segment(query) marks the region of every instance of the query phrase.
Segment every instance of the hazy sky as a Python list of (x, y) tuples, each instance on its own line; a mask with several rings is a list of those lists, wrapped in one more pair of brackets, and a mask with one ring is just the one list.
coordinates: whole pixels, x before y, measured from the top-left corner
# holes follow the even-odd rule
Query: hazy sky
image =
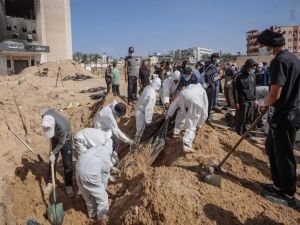
[[(129, 46), (135, 46), (136, 55), (148, 55), (149, 52), (164, 52), (181, 48), (195, 47), (196, 46), (210, 48), (216, 51), (230, 52), (235, 53), (238, 51), (245, 52), (246, 38), (246, 31), (256, 28), (260, 30), (264, 29), (272, 25), (291, 25), (290, 15), (291, 7), (290, 0), (253, 0), (249, 1), (243, 0), (105, 0), (71, 0), (71, 7), (73, 42), (73, 51), (79, 51), (91, 53), (105, 53), (117, 57), (126, 55)], [(300, 24), (300, 1), (297, 0), (296, 19), (296, 24)]]

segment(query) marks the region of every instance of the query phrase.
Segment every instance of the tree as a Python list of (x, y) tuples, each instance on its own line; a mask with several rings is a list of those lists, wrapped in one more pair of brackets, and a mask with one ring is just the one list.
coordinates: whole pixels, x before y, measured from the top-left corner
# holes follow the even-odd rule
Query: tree
[(96, 66), (96, 71), (97, 69), (97, 67), (98, 63), (97, 65), (98, 61), (99, 57), (100, 59), (100, 55), (97, 53), (95, 53), (93, 59), (94, 62)]
[(82, 63), (80, 62), (84, 59), (82, 59), (83, 57), (83, 53), (79, 51), (78, 51), (74, 53), (73, 56), (73, 60), (79, 63)]
[(84, 67), (86, 70), (86, 65), (88, 61), (88, 56), (85, 52), (83, 55), (82, 53), (82, 59), (81, 63), (84, 63)]

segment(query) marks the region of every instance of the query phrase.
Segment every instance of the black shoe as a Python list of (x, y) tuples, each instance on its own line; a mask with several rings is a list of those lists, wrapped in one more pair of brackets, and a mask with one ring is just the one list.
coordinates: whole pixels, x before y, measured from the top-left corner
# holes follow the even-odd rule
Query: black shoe
[(281, 193), (283, 192), (279, 189), (276, 189), (273, 184), (261, 184), (262, 189), (261, 194), (264, 195), (262, 194), (267, 192), (271, 193)]
[(293, 198), (288, 197), (284, 194), (282, 193), (274, 192), (262, 191), (262, 196), (272, 202), (277, 204), (281, 204), (295, 209), (300, 209), (300, 202), (293, 197)]

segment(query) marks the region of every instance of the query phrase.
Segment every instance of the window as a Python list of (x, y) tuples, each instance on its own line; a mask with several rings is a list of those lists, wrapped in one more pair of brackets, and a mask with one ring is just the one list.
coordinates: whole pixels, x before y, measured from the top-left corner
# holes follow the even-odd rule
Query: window
[(11, 61), (9, 60), (7, 60), (7, 68), (11, 68)]
[(7, 16), (23, 18), (27, 19), (31, 19), (35, 20), (34, 1), (35, 0), (17, 0), (19, 1), (13, 0), (5, 0), (5, 8), (6, 14)]

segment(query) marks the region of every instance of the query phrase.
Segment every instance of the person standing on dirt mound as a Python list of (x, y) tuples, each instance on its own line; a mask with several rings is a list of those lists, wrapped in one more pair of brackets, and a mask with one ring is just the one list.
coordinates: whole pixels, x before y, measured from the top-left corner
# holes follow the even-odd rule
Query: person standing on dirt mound
[(117, 147), (117, 143), (119, 139), (120, 140), (133, 146), (134, 142), (134, 141), (128, 138), (119, 128), (117, 122), (117, 118), (119, 118), (125, 116), (126, 112), (126, 105), (123, 103), (117, 103), (114, 99), (113, 103), (106, 106), (98, 112), (97, 112), (94, 124), (95, 129), (100, 129), (106, 132), (110, 130), (112, 130), (111, 131), (113, 135), (113, 140), (114, 144), (113, 147), (114, 151)]
[(161, 81), (159, 77), (155, 76), (151, 84), (145, 87), (142, 93), (136, 106), (135, 114), (136, 118), (136, 129), (135, 142), (138, 144), (145, 128), (150, 128), (151, 126), (152, 118), (156, 101), (156, 92), (160, 90), (161, 85)]
[(300, 62), (295, 55), (283, 48), (285, 44), (285, 39), (282, 33), (276, 31), (272, 28), (264, 31), (259, 35), (257, 41), (272, 50), (274, 57), (270, 65), (270, 93), (263, 99), (258, 101), (258, 105), (262, 108), (273, 106), (274, 112), (270, 122), (270, 127), (265, 146), (269, 159), (273, 184), (263, 184), (261, 194), (267, 199), (273, 202), (286, 205), (300, 209), (299, 201), (295, 199), (294, 195), (296, 191), (296, 162), (294, 154), (294, 148), (297, 130), (299, 130), (300, 126)]
[(111, 88), (112, 84), (112, 70), (111, 65), (109, 65), (105, 72), (105, 79), (107, 86), (107, 93), (110, 93)]
[(128, 51), (128, 55), (125, 59), (125, 64), (124, 68), (125, 74), (125, 82), (128, 82), (128, 103), (133, 104), (136, 102), (137, 98), (137, 80), (139, 72), (138, 65), (138, 60), (137, 58), (133, 56), (134, 52), (134, 48), (133, 47), (129, 47)]
[(254, 105), (256, 98), (256, 88), (255, 71), (257, 64), (253, 59), (248, 59), (245, 63), (240, 73), (238, 73), (233, 83), (233, 96), (236, 107), (236, 125), (235, 129), (238, 135), (243, 135), (253, 122), (254, 110)]
[(177, 113), (175, 124), (174, 134), (173, 137), (178, 137), (182, 129), (185, 129), (185, 133), (183, 139), (183, 151), (187, 153), (195, 152), (193, 151), (192, 146), (194, 140), (197, 127), (201, 127), (207, 119), (208, 115), (208, 101), (206, 93), (203, 87), (199, 84), (191, 84), (186, 88), (180, 92), (179, 96), (172, 102), (166, 116), (166, 120), (167, 119), (171, 118), (175, 113), (178, 108), (180, 109)]
[[(54, 164), (56, 168), (56, 163), (60, 152), (62, 157), (64, 170), (64, 178), (66, 187), (66, 191), (69, 198), (73, 197), (72, 178), (73, 174), (72, 159), (72, 137), (70, 125), (68, 121), (61, 115), (53, 110), (54, 109), (50, 109), (43, 113), (42, 114), (42, 126), (44, 134), (46, 138), (50, 139), (51, 147), (51, 151), (49, 159), (49, 162)], [(46, 195), (49, 194), (53, 191), (51, 172), (51, 166), (49, 163), (49, 170), (47, 182), (48, 182), (46, 187), (44, 191)]]
[(108, 195), (106, 189), (110, 175), (110, 171), (112, 167), (111, 159), (111, 144), (112, 143), (108, 142), (108, 147), (106, 143), (103, 145), (93, 147), (80, 157), (76, 165), (77, 176), (77, 180), (79, 191), (82, 195), (85, 201), (87, 208), (89, 218), (96, 218), (103, 223), (106, 220), (105, 215), (109, 209)]

